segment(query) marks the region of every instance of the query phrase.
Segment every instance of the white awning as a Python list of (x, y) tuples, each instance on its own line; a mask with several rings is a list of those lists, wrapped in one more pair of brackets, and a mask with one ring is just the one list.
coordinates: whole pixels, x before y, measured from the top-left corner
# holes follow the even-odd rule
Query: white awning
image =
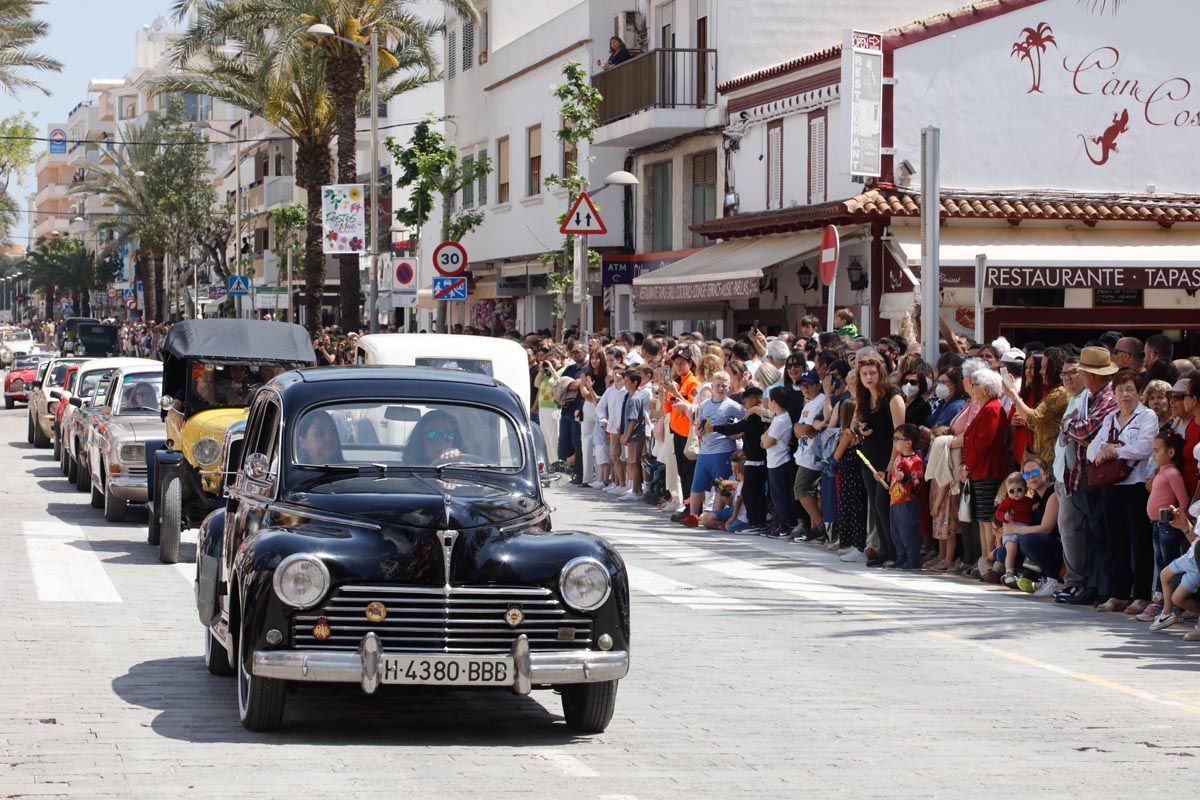
[[(989, 267), (1159, 267), (1200, 268), (1200, 231), (1155, 229), (1083, 229), (1016, 227), (970, 227), (946, 226), (940, 230), (940, 266), (945, 267), (974, 266), (978, 254), (986, 254)], [(909, 266), (919, 266), (921, 262), (920, 227), (894, 225), (891, 229), (893, 249), (903, 256)]]
[(758, 283), (767, 267), (817, 251), (821, 245), (822, 232), (818, 231), (729, 240), (717, 244), (658, 269), (633, 279), (634, 297), (640, 303), (701, 302), (759, 296)]

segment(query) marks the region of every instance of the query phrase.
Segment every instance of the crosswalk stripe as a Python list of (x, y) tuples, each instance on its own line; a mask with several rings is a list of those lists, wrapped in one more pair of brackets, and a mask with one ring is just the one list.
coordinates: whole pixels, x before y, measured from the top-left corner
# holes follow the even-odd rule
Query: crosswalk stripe
[(629, 575), (631, 587), (635, 590), (650, 594), (671, 603), (683, 605), (694, 610), (705, 611), (733, 611), (766, 610), (767, 606), (754, 604), (738, 598), (726, 597), (710, 590), (695, 586), (643, 568), (626, 564), (626, 569)]
[(43, 521), (27, 521), (22, 523), (27, 552), (38, 599), (49, 602), (81, 602), (120, 603), (121, 597), (106, 573), (102, 562), (79, 526)]

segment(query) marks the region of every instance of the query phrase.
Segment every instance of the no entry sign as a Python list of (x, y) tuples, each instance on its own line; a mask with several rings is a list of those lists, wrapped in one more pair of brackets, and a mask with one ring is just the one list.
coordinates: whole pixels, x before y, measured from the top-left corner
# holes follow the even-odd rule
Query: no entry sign
[(824, 229), (820, 254), (820, 273), (823, 283), (827, 285), (831, 284), (835, 276), (838, 264), (840, 245), (839, 233), (836, 226), (830, 225)]

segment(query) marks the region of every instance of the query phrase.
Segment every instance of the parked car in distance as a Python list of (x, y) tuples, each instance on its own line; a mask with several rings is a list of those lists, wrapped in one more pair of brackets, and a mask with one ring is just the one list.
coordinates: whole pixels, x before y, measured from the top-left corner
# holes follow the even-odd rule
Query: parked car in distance
[(147, 497), (146, 440), (161, 440), (165, 435), (165, 425), (160, 417), (159, 402), (162, 384), (162, 371), (160, 362), (149, 361), (116, 368), (109, 381), (107, 392), (95, 402), (87, 435), (86, 458), (93, 498), (98, 492), (106, 521), (120, 522), (125, 519), (129, 503), (145, 504)]
[(80, 363), (89, 359), (78, 357), (56, 357), (45, 363), (46, 369), (43, 373), (39, 365), (39, 375), (35, 380), (29, 395), (29, 425), (28, 440), (36, 447), (41, 448), (50, 447), (56, 408), (60, 398), (67, 369), (70, 365)]
[(240, 720), (250, 730), (270, 730), (281, 725), (289, 683), (357, 682), (368, 695), (382, 686), (491, 687), (524, 695), (535, 689), (559, 690), (567, 726), (582, 733), (604, 731), (614, 712), (618, 682), (628, 673), (630, 634), (628, 578), (621, 556), (604, 540), (589, 533), (553, 530), (536, 471), (534, 442), (521, 398), (491, 377), (449, 370), (353, 366), (298, 370), (282, 374), (259, 391), (250, 410), (238, 472), (225, 505), (205, 518), (198, 537), (195, 599), (205, 638), (205, 664), (213, 674), (234, 675)]
[(10, 370), (6, 373), (4, 381), (5, 409), (12, 409), (17, 402), (28, 403), (30, 387), (36, 378), (38, 365), (47, 360), (47, 356), (41, 355), (18, 356)]
[(14, 363), (16, 359), (30, 354), (35, 348), (35, 343), (31, 330), (23, 328), (15, 328), (4, 331), (0, 336), (0, 365), (6, 367)]

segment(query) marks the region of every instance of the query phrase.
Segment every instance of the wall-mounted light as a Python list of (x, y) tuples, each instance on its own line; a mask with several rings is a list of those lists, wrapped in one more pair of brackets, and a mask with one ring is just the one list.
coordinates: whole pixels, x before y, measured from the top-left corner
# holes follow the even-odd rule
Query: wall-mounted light
[(806, 292), (815, 289), (817, 285), (817, 277), (806, 263), (803, 263), (797, 271), (796, 275), (800, 286)]
[(850, 264), (847, 269), (847, 273), (851, 289), (855, 291), (860, 291), (866, 289), (868, 285), (868, 278), (866, 272), (857, 256), (851, 258)]

